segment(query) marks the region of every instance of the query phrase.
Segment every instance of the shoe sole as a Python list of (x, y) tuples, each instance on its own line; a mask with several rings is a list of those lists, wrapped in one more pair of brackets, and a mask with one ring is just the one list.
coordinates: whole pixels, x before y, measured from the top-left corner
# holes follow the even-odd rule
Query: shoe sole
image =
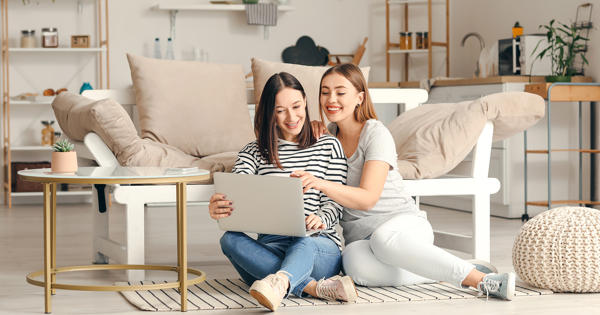
[(346, 294), (347, 298), (346, 302), (353, 302), (357, 299), (358, 295), (355, 285), (352, 279), (348, 276), (343, 276), (340, 280), (343, 286), (344, 291)]
[(513, 296), (514, 298), (515, 294), (516, 277), (515, 274), (511, 272), (509, 273), (508, 274), (508, 282), (507, 295), (506, 300), (507, 300), (511, 301)]
[(249, 291), (249, 294), (258, 301), (258, 303), (272, 311), (275, 311), (278, 307), (280, 305), (274, 305), (271, 301), (272, 297), (265, 296), (262, 292), (261, 294), (262, 289), (265, 285), (259, 282), (254, 282)]

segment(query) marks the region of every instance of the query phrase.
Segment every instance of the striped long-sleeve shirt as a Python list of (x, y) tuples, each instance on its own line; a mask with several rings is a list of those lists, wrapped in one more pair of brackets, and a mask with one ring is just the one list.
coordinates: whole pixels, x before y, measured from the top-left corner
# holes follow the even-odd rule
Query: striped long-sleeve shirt
[[(324, 135), (313, 145), (301, 150), (296, 143), (291, 142), (280, 139), (278, 145), (278, 154), (282, 169), (265, 160), (261, 155), (256, 141), (249, 143), (240, 151), (235, 165), (233, 169), (233, 173), (282, 176), (289, 176), (294, 170), (303, 170), (309, 172), (316, 177), (330, 181), (345, 184), (347, 173), (347, 162), (341, 145), (335, 137)], [(312, 214), (318, 215), (326, 227), (322, 233), (329, 237), (341, 248), (341, 242), (335, 228), (341, 216), (343, 207), (318, 190), (311, 189), (304, 194), (304, 212), (305, 216)]]

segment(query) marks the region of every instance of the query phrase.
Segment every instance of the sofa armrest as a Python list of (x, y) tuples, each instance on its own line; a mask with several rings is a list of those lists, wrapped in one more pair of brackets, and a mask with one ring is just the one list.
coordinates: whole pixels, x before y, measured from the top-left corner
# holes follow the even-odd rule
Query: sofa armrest
[(90, 132), (84, 137), (83, 142), (85, 146), (93, 158), (99, 166), (118, 166), (119, 162), (113, 153), (103, 141), (96, 133)]

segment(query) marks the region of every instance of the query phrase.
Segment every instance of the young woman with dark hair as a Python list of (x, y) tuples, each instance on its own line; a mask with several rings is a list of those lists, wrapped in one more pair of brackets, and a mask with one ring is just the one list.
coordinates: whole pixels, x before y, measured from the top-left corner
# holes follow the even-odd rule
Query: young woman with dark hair
[[(358, 284), (368, 286), (395, 286), (427, 282), (432, 280), (449, 282), (459, 286), (468, 286), (476, 288), (482, 292), (499, 298), (510, 300), (515, 292), (515, 277), (513, 273), (496, 274), (492, 273), (486, 274), (482, 271), (491, 272), (495, 268), (483, 262), (470, 263), (451, 254), (433, 244), (433, 231), (425, 213), (419, 209), (411, 197), (404, 192), (401, 175), (397, 171), (397, 155), (393, 138), (387, 128), (378, 120), (361, 69), (351, 64), (342, 64), (328, 69), (322, 77), (320, 85), (321, 118), (325, 114), (330, 123), (329, 130), (341, 142), (348, 164), (347, 186), (317, 177), (304, 171), (295, 171), (293, 175), (302, 179), (305, 189), (316, 189), (323, 192), (344, 207), (341, 224), (346, 245), (343, 254), (343, 269)], [(322, 122), (313, 122), (317, 135), (323, 134), (326, 130)]]
[[(260, 304), (274, 311), (288, 293), (293, 293), (298, 296), (305, 294), (329, 300), (354, 301), (357, 295), (352, 278), (338, 276), (341, 266), (341, 241), (335, 229), (343, 207), (318, 190), (311, 189), (304, 192), (304, 207), (306, 230), (323, 230), (314, 237), (296, 237), (260, 234), (256, 240), (241, 232), (226, 232), (220, 240), (222, 250), (250, 288), (250, 293)], [(313, 138), (304, 89), (295, 77), (282, 71), (270, 77), (262, 93), (255, 118), (255, 131), (257, 139), (244, 147), (239, 153), (233, 172), (245, 174), (288, 176), (295, 170), (302, 170), (316, 177), (343, 185), (346, 181), (347, 165), (340, 143), (336, 138), (329, 135)], [(222, 194), (216, 193), (210, 198), (209, 213), (214, 220), (229, 216), (236, 206)]]

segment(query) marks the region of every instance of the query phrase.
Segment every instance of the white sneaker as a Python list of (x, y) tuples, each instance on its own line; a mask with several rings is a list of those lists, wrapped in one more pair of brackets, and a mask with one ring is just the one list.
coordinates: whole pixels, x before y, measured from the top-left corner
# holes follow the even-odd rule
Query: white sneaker
[(353, 280), (348, 276), (341, 277), (336, 275), (336, 276), (326, 279), (322, 279), (318, 281), (316, 288), (317, 297), (327, 300), (333, 301), (338, 300), (348, 302), (352, 302), (356, 300), (358, 296)]
[(249, 293), (253, 297), (262, 305), (274, 312), (280, 305), (287, 292), (289, 285), (289, 279), (282, 274), (277, 273), (275, 274), (271, 274), (261, 280), (256, 280), (250, 288)]

